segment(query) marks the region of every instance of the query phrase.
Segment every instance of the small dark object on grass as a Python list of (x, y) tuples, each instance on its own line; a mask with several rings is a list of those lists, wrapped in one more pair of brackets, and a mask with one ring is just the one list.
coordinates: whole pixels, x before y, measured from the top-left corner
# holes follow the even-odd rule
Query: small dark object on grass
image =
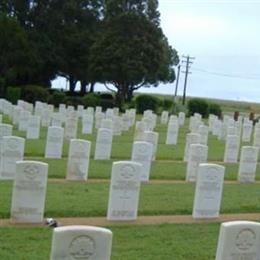
[(52, 218), (47, 218), (45, 222), (45, 224), (49, 226), (49, 227), (53, 227), (53, 228), (58, 226), (58, 224), (56, 220)]

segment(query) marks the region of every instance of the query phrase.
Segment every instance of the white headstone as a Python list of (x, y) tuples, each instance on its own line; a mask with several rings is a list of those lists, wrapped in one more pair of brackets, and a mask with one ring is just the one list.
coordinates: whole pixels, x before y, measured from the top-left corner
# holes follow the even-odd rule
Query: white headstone
[(144, 140), (144, 132), (147, 131), (148, 128), (146, 123), (142, 121), (137, 121), (135, 125), (134, 141), (140, 141)]
[(259, 248), (260, 240), (260, 223), (256, 222), (246, 221), (233, 221), (227, 222), (221, 224), (219, 236), (216, 256), (215, 260), (256, 260), (260, 259), (260, 246)]
[(134, 142), (133, 147), (131, 160), (142, 164), (141, 179), (141, 181), (149, 181), (150, 171), (152, 158), (153, 152), (153, 146), (151, 143), (145, 142), (140, 142), (142, 141), (138, 142)]
[(32, 161), (21, 161), (16, 163), (16, 173), (14, 182), (12, 198), (11, 215), (11, 221), (19, 223), (39, 223), (43, 221), (44, 210), (46, 190), (47, 183), (48, 169), (48, 164), (40, 162)]
[(187, 161), (188, 160), (190, 145), (193, 144), (200, 144), (200, 135), (198, 134), (192, 133), (190, 133), (186, 135), (186, 141), (184, 153), (184, 161)]
[(198, 132), (200, 135), (200, 143), (203, 145), (207, 145), (208, 141), (208, 135), (209, 129), (208, 127), (204, 125), (200, 125), (198, 131)]
[(38, 116), (30, 116), (28, 121), (28, 125), (26, 133), (26, 139), (38, 139), (40, 134), (40, 117)]
[(14, 179), (16, 171), (16, 162), (19, 161), (23, 160), (24, 152), (25, 139), (20, 137), (12, 136), (4, 136), (3, 139), (3, 145), (1, 161), (1, 166), (0, 179)]
[(197, 174), (199, 165), (202, 163), (206, 163), (207, 161), (208, 151), (208, 147), (204, 145), (198, 144), (191, 144), (189, 149), (189, 153), (187, 166), (186, 177), (186, 181), (191, 182), (195, 182), (197, 178)]
[(82, 133), (85, 134), (92, 134), (93, 130), (93, 126), (94, 118), (93, 114), (90, 114), (84, 113), (82, 117)]
[(242, 141), (245, 142), (250, 142), (251, 140), (252, 130), (253, 128), (252, 123), (248, 124), (250, 123), (245, 124), (244, 122), (243, 126), (242, 137)]
[(163, 111), (161, 115), (161, 122), (160, 120), (161, 124), (166, 125), (168, 122), (169, 112), (167, 111)]
[(256, 169), (257, 165), (258, 153), (258, 148), (256, 147), (246, 146), (242, 147), (239, 169), (238, 180), (241, 182), (254, 182), (255, 180)]
[(87, 180), (88, 175), (89, 161), (91, 142), (85, 140), (75, 139), (71, 139), (70, 143), (68, 159), (67, 173), (67, 177), (65, 177), (69, 180)]
[(145, 131), (144, 134), (144, 140), (142, 140), (150, 143), (153, 145), (153, 155), (152, 159), (155, 160), (156, 156), (157, 148), (158, 147), (159, 133), (151, 131)]
[(178, 138), (179, 124), (178, 119), (174, 120), (170, 120), (168, 124), (166, 140), (166, 144), (169, 145), (173, 145), (177, 144)]
[(47, 137), (46, 141), (45, 154), (45, 158), (55, 158), (59, 159), (62, 157), (63, 139), (64, 133), (64, 129), (60, 127), (48, 127)]
[(214, 164), (200, 164), (198, 171), (196, 186), (194, 201), (193, 206), (193, 212), (192, 214), (193, 218), (217, 218), (219, 215), (223, 187), (224, 175), (225, 168), (222, 166)]
[(62, 260), (60, 259), (69, 260), (110, 260), (111, 253), (112, 247), (112, 233), (110, 230), (103, 228), (91, 226), (65, 226), (63, 227), (58, 227), (54, 229), (53, 233), (50, 260)]
[(108, 220), (135, 220), (137, 217), (138, 205), (139, 199), (140, 185), (141, 181), (140, 178), (142, 167), (140, 163), (133, 162), (129, 161), (114, 162), (113, 164), (111, 177), (109, 197), (107, 217)]
[(77, 116), (69, 116), (66, 121), (65, 124), (64, 137), (69, 140), (71, 139), (75, 139), (77, 136), (77, 132), (78, 120)]
[(111, 155), (112, 143), (113, 133), (111, 129), (101, 128), (99, 128), (97, 134), (96, 144), (95, 151), (94, 159), (97, 160), (109, 160)]
[(19, 117), (19, 121), (18, 130), (21, 131), (26, 131), (27, 129), (28, 124), (28, 120), (31, 114), (30, 113), (30, 112), (23, 110), (22, 112), (21, 110)]
[(236, 135), (227, 135), (226, 140), (225, 150), (224, 157), (224, 162), (229, 163), (236, 163), (238, 159), (238, 155), (240, 146), (240, 138)]

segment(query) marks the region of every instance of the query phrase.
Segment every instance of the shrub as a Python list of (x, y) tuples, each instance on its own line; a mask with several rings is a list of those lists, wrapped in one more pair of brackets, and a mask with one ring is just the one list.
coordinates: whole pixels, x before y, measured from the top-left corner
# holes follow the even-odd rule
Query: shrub
[(168, 99), (164, 99), (162, 102), (162, 109), (165, 110), (171, 110), (172, 109), (174, 104), (173, 101), (173, 100)]
[(108, 108), (113, 108), (115, 105), (115, 100), (112, 94), (108, 93), (104, 93), (100, 94), (100, 105), (104, 111), (105, 110)]
[(100, 96), (98, 94), (94, 93), (90, 93), (86, 95), (82, 98), (83, 105), (86, 107), (95, 107), (100, 105)]
[(52, 104), (56, 107), (60, 106), (59, 105), (59, 104), (64, 103), (65, 103), (66, 98), (66, 94), (64, 92), (60, 91), (56, 91), (58, 90), (54, 91), (52, 95), (51, 94), (50, 103)]
[(135, 100), (137, 112), (138, 113), (142, 114), (144, 111), (149, 109), (155, 112), (156, 113), (160, 105), (160, 99), (159, 99), (156, 97), (149, 95), (141, 95), (137, 96), (136, 100)]
[(209, 103), (208, 110), (209, 114), (213, 114), (219, 117), (221, 117), (222, 111), (221, 106), (219, 104), (213, 103)]
[(188, 102), (188, 106), (189, 116), (191, 116), (195, 113), (200, 113), (204, 118), (207, 117), (208, 117), (208, 104), (204, 99), (194, 98), (195, 99), (190, 99)]
[(23, 86), (21, 89), (21, 98), (25, 101), (32, 103), (34, 103), (37, 101), (48, 102), (49, 98), (49, 93), (47, 89), (43, 87), (35, 85), (30, 85), (26, 86)]
[(68, 106), (74, 106), (76, 109), (78, 105), (83, 105), (83, 101), (81, 97), (73, 96), (67, 96), (65, 100), (65, 104)]
[(17, 102), (21, 97), (21, 88), (17, 87), (8, 87), (6, 93), (6, 99), (12, 103), (13, 104), (17, 104)]

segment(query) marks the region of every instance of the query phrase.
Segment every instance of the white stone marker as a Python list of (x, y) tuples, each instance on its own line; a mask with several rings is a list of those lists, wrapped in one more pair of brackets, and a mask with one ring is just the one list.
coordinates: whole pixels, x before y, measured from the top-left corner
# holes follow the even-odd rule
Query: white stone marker
[(144, 132), (147, 131), (148, 127), (146, 123), (142, 121), (137, 121), (135, 125), (134, 141), (140, 141), (144, 140)]
[(186, 162), (187, 162), (189, 154), (190, 145), (193, 144), (200, 144), (200, 134), (192, 133), (190, 133), (186, 135), (186, 141), (184, 153), (184, 158), (182, 159)]
[(58, 113), (56, 112), (52, 114), (51, 121), (51, 126), (62, 127), (63, 121), (63, 117), (61, 113)]
[(200, 164), (198, 171), (194, 200), (193, 207), (193, 211), (192, 215), (194, 219), (201, 218), (217, 218), (219, 215), (223, 187), (224, 175), (225, 168), (222, 166), (214, 164)]
[(62, 157), (63, 139), (64, 133), (64, 129), (60, 127), (48, 127), (47, 137), (46, 141), (45, 154), (45, 158), (54, 158), (59, 159)]
[(209, 129), (208, 127), (204, 125), (200, 125), (198, 131), (198, 132), (200, 135), (200, 143), (203, 145), (207, 145), (208, 143), (208, 135)]
[(25, 139), (20, 137), (12, 136), (4, 136), (3, 139), (3, 145), (1, 162), (1, 166), (0, 179), (10, 179), (10, 180), (14, 179), (16, 171), (16, 162), (19, 161), (23, 160), (24, 153)]
[(53, 233), (50, 260), (110, 260), (112, 247), (112, 232), (108, 229), (92, 226), (84, 226), (77, 225), (71, 226), (58, 227), (54, 229)]
[(201, 163), (205, 163), (207, 162), (208, 152), (208, 147), (204, 145), (198, 144), (191, 144), (189, 149), (189, 153), (187, 166), (186, 177), (186, 181), (191, 182), (196, 182), (197, 176), (198, 168)]
[(69, 180), (87, 180), (88, 175), (89, 161), (91, 142), (85, 140), (75, 139), (71, 139), (70, 143), (68, 159), (67, 172), (67, 177), (65, 177)]
[[(64, 137), (68, 140), (73, 139), (74, 139), (78, 136), (77, 135), (78, 119), (77, 116), (72, 117), (73, 116), (68, 117), (65, 123)], [(75, 113), (74, 113), (75, 115), (77, 114)]]
[(225, 150), (224, 157), (224, 162), (229, 163), (236, 163), (238, 159), (239, 150), (240, 144), (240, 140), (239, 136), (235, 135), (227, 135), (226, 140)]
[(44, 210), (46, 190), (47, 185), (48, 169), (48, 164), (40, 162), (34, 161), (20, 161), (16, 163), (16, 173), (13, 188), (12, 200), (11, 213), (11, 221), (18, 223), (39, 223), (43, 221)]
[(240, 162), (239, 167), (238, 181), (243, 182), (253, 182), (255, 181), (255, 177), (257, 165), (258, 153), (258, 148), (256, 147), (249, 146), (246, 146), (242, 147)]
[(99, 128), (97, 134), (96, 144), (95, 151), (94, 159), (97, 160), (108, 160), (110, 159), (112, 146), (113, 132), (111, 129), (101, 128)]
[(252, 123), (244, 123), (243, 126), (242, 137), (242, 141), (245, 142), (250, 142), (251, 140), (252, 130), (253, 128)]
[(166, 140), (166, 144), (169, 145), (173, 145), (177, 144), (178, 137), (179, 125), (178, 118), (175, 120), (170, 120), (168, 124)]
[(139, 163), (128, 161), (122, 161), (118, 162), (114, 162), (113, 164), (111, 177), (109, 197), (107, 217), (108, 220), (135, 220), (137, 217), (138, 205), (141, 180), (140, 180), (142, 168), (142, 165)]
[(185, 113), (183, 112), (179, 112), (178, 116), (179, 124), (180, 126), (184, 125), (185, 121)]
[(153, 146), (151, 143), (145, 142), (134, 142), (133, 147), (131, 160), (142, 164), (141, 179), (141, 181), (149, 181), (150, 171), (152, 158), (153, 152)]
[(144, 141), (151, 143), (153, 146), (153, 155), (152, 159), (154, 160), (156, 159), (156, 155), (158, 144), (159, 137), (159, 133), (151, 131), (145, 131), (144, 134)]
[(27, 129), (28, 124), (28, 120), (31, 114), (30, 113), (30, 112), (23, 110), (20, 113), (19, 117), (19, 121), (18, 130), (21, 131), (26, 131)]
[(256, 222), (248, 221), (232, 221), (226, 222), (221, 224), (216, 255), (216, 260), (260, 260), (260, 223)]
[(163, 111), (161, 115), (160, 122), (161, 124), (166, 125), (168, 123), (169, 113), (168, 111)]
[(82, 119), (82, 134), (92, 134), (93, 130), (93, 126), (94, 118), (93, 114), (83, 114)]
[(38, 116), (30, 116), (28, 121), (28, 125), (26, 133), (26, 139), (38, 139), (40, 134), (40, 117)]

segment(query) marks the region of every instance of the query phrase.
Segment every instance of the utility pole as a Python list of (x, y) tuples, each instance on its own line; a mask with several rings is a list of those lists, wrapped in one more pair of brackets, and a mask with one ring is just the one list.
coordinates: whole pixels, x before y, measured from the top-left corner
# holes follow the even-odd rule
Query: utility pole
[(173, 115), (176, 111), (176, 106), (175, 101), (176, 103), (176, 98), (177, 94), (179, 81), (180, 71), (181, 66), (180, 63), (177, 67), (178, 71), (177, 72), (177, 76), (176, 80), (175, 91), (173, 99)]
[(179, 81), (180, 71), (181, 66), (180, 63), (177, 67), (178, 70), (177, 74), (176, 83), (175, 89), (174, 100), (175, 102), (176, 95), (177, 97), (178, 85)]
[(185, 105), (186, 96), (186, 92), (187, 84), (188, 74), (191, 74), (190, 70), (189, 72), (190, 67), (190, 63), (191, 64), (194, 62), (190, 61), (195, 59), (195, 57), (190, 57), (189, 55), (187, 56), (181, 56), (186, 60), (182, 60), (182, 62), (186, 63), (185, 66), (186, 64), (185, 69), (186, 70), (181, 72), (184, 73), (185, 73), (185, 77), (184, 86), (183, 95), (182, 104)]

